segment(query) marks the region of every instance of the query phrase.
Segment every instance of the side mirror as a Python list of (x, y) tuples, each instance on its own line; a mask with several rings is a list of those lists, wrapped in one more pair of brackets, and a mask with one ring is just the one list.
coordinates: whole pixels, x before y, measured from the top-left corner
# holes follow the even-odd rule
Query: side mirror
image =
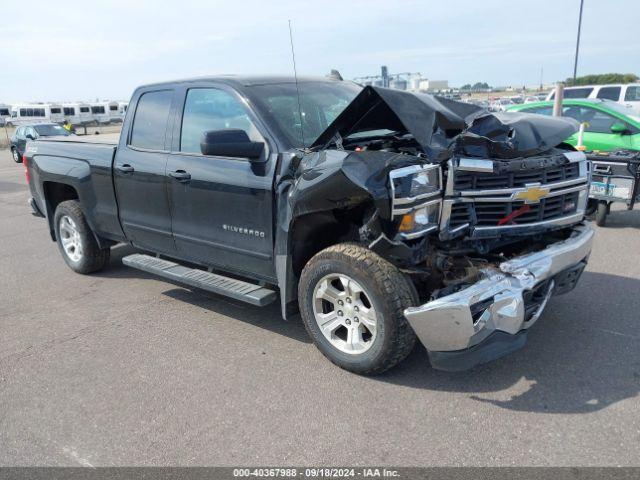
[(205, 131), (200, 145), (202, 154), (206, 155), (239, 158), (247, 158), (253, 161), (260, 160), (264, 147), (264, 142), (252, 142), (248, 135), (244, 130), (238, 129), (227, 129), (223, 130)]
[(25, 138), (31, 140), (35, 140), (35, 137), (30, 133), (29, 133), (25, 135)]
[(628, 130), (628, 129), (624, 123), (620, 122), (615, 122), (610, 128), (611, 132), (615, 134), (625, 134)]

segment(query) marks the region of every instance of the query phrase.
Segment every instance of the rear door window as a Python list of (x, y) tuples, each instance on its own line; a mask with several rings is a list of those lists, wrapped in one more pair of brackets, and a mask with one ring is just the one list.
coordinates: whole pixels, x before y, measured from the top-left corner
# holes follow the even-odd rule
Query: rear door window
[(159, 91), (146, 92), (139, 98), (135, 113), (132, 132), (129, 144), (134, 147), (152, 150), (165, 150), (165, 140), (166, 128), (173, 96), (173, 90), (163, 90)]
[(618, 101), (620, 97), (621, 87), (601, 87), (597, 94), (597, 98), (601, 99), (605, 99), (614, 101)]
[(588, 98), (591, 93), (593, 92), (593, 88), (568, 88), (564, 90), (564, 98), (570, 99), (579, 98)]
[(625, 96), (624, 99), (626, 101), (640, 101), (640, 86), (628, 86), (626, 90)]

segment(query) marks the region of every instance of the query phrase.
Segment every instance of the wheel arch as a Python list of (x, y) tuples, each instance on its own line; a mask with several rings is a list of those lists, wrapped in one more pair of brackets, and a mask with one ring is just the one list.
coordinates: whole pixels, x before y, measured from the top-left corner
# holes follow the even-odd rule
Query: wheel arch
[(297, 311), (297, 290), (301, 272), (304, 267), (313, 256), (322, 250), (337, 243), (358, 241), (358, 228), (362, 225), (365, 211), (368, 205), (360, 205), (354, 208), (314, 212), (296, 217), (290, 222), (288, 230), (279, 233), (280, 237), (276, 242), (276, 270), (280, 291), (282, 315), (285, 319)]
[(56, 239), (54, 221), (54, 215), (57, 207), (61, 202), (69, 200), (79, 200), (78, 190), (72, 185), (60, 182), (46, 181), (43, 184), (43, 190), (46, 208), (46, 212), (49, 225), (50, 234), (53, 241), (57, 240)]

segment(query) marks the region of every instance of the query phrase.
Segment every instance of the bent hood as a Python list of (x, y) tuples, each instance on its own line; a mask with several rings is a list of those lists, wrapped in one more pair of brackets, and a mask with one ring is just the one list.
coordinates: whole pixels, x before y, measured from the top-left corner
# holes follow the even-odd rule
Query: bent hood
[(314, 150), (323, 149), (339, 137), (343, 138), (356, 133), (384, 129), (395, 131), (401, 134), (411, 134), (431, 161), (442, 161), (456, 154), (487, 158), (514, 158), (539, 154), (555, 147), (577, 131), (578, 123), (572, 119), (515, 112), (490, 113), (477, 106), (429, 95), (377, 87), (367, 86), (358, 95), (327, 128), (310, 147)]

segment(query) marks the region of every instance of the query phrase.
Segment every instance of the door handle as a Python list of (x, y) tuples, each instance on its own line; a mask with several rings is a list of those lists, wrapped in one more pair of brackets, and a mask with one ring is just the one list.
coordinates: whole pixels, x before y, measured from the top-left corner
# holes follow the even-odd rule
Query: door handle
[(123, 164), (121, 165), (117, 165), (116, 168), (119, 171), (125, 173), (133, 172), (135, 168), (128, 164)]
[(183, 170), (177, 170), (169, 173), (170, 176), (180, 181), (186, 181), (191, 179), (191, 174)]

